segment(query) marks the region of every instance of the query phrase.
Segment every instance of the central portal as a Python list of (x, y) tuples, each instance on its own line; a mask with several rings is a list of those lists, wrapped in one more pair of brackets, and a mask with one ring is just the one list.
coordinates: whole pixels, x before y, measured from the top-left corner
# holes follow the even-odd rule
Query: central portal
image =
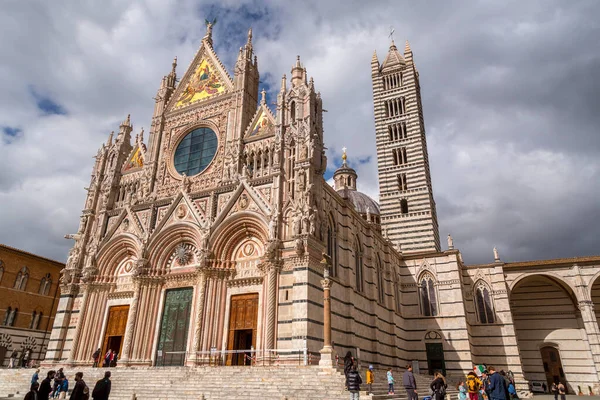
[(231, 298), (228, 339), (228, 345), (227, 350), (238, 351), (234, 353), (227, 356), (227, 365), (248, 365), (251, 363), (246, 359), (245, 355), (251, 355), (249, 351), (251, 348), (255, 348), (256, 344), (258, 313), (258, 293), (248, 294), (233, 296)]
[(166, 291), (158, 345), (157, 350), (157, 365), (170, 366), (183, 366), (186, 359), (186, 355), (187, 343), (193, 293), (193, 288), (180, 288)]
[(129, 311), (129, 305), (123, 305), (119, 306), (113, 306), (109, 308), (107, 325), (103, 342), (102, 358), (101, 363), (104, 362), (104, 356), (108, 351), (109, 349), (116, 353), (118, 357), (121, 352), (124, 337), (126, 329)]

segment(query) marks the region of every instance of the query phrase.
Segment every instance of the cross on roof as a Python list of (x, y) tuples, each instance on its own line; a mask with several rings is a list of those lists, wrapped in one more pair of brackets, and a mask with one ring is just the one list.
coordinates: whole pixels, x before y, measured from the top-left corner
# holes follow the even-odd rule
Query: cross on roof
[(391, 25), (390, 28), (390, 32), (388, 36), (393, 42), (393, 35), (395, 31), (395, 30)]

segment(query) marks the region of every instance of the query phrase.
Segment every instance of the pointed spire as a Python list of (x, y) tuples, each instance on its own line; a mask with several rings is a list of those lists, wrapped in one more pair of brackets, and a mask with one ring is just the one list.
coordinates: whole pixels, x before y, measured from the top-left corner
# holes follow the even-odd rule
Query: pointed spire
[(295, 67), (297, 68), (301, 68), (300, 57), (300, 55), (297, 55), (297, 59)]
[(144, 129), (142, 126), (141, 131), (139, 134), (139, 142), (140, 144), (143, 143), (144, 133)]
[(314, 91), (314, 80), (312, 76), (311, 76), (309, 80), (309, 88)]
[(121, 125), (122, 126), (131, 127), (130, 114), (128, 114), (126, 119), (125, 119)]
[(409, 53), (412, 53), (412, 51), (408, 40), (406, 40), (405, 45), (404, 53), (405, 55)]
[(171, 72), (174, 76), (176, 72), (177, 62), (177, 58), (175, 55), (172, 65), (172, 70)]
[(111, 131), (111, 132), (108, 139), (107, 144), (107, 146), (111, 146), (113, 141), (114, 131)]
[(390, 51), (395, 50), (397, 50), (397, 48), (393, 39), (391, 40)]
[(248, 33), (247, 45), (252, 46), (252, 29), (250, 26)]
[(372, 58), (372, 63), (378, 63), (378, 59), (377, 55), (376, 50), (374, 50)]
[(283, 74), (282, 78), (281, 87), (281, 92), (285, 92), (287, 91), (286, 84), (286, 74)]
[(266, 92), (264, 88), (263, 88), (261, 92), (261, 99), (260, 104), (264, 106), (265, 104), (266, 106)]

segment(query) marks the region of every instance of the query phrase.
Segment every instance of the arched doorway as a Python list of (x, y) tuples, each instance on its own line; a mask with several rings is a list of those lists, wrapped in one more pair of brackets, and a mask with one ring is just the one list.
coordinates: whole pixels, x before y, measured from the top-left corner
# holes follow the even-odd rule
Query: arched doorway
[[(545, 275), (531, 275), (519, 280), (513, 287), (510, 294), (510, 303), (524, 376), (531, 383), (543, 384), (548, 387), (557, 379), (565, 384), (570, 393), (576, 390), (578, 385), (585, 387), (596, 379), (594, 365), (587, 340), (581, 340), (587, 337), (574, 293), (568, 285), (557, 278)], [(582, 373), (582, 368), (590, 372)]]
[(546, 382), (549, 389), (553, 383), (561, 382), (567, 387), (565, 379), (564, 369), (563, 368), (558, 348), (551, 346), (545, 346), (540, 348), (540, 351), (543, 363), (545, 375), (546, 375)]

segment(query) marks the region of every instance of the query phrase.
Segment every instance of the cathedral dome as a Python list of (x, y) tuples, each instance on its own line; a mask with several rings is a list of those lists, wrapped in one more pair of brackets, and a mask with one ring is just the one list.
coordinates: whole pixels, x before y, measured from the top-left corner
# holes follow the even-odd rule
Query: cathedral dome
[(346, 150), (344, 147), (342, 158), (343, 162), (341, 167), (336, 170), (333, 175), (335, 189), (340, 196), (348, 201), (363, 218), (370, 222), (380, 224), (380, 208), (378, 203), (366, 194), (359, 192), (356, 188), (357, 174), (355, 170), (347, 165), (347, 159)]

